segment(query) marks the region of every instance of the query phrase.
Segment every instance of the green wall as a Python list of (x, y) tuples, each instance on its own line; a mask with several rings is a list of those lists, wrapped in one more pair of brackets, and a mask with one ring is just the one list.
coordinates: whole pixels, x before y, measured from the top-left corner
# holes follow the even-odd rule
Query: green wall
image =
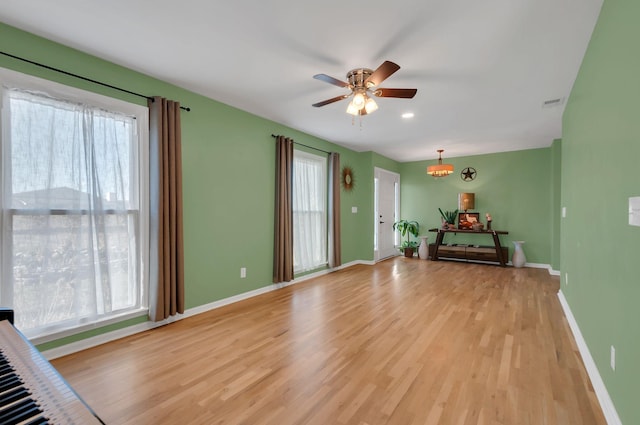
[(560, 231), (561, 229), (561, 165), (561, 140), (555, 140), (551, 147), (551, 170), (552, 186), (550, 194), (551, 198), (551, 224), (550, 228), (551, 252), (551, 265), (553, 270), (558, 271), (561, 269)]
[[(562, 289), (581, 330), (622, 422), (626, 424), (640, 424), (640, 408), (637, 403), (640, 392), (640, 308), (640, 228), (628, 225), (628, 197), (640, 196), (640, 178), (638, 172), (638, 162), (640, 158), (640, 56), (638, 52), (640, 4), (637, 0), (606, 0), (563, 116), (562, 165), (562, 205), (567, 208), (567, 217), (561, 220), (561, 250), (563, 280)], [(611, 345), (616, 348), (616, 371), (609, 367)]]
[[(341, 191), (341, 211), (342, 246), (343, 264), (345, 258), (357, 259), (367, 261), (373, 260), (373, 170), (370, 157), (372, 153), (368, 152), (357, 154), (352, 152), (348, 155), (341, 155), (341, 165), (353, 167), (353, 189), (349, 191)], [(357, 207), (357, 213), (352, 213), (352, 207)]]
[(371, 159), (372, 167), (375, 167), (387, 170), (393, 172), (400, 174), (400, 170), (401, 164), (395, 161), (373, 152), (371, 152)]
[[(179, 101), (192, 109), (182, 114), (183, 152), (186, 309), (192, 308), (269, 285), (272, 279), (273, 214), (275, 159), (275, 144), (271, 134), (283, 134), (303, 144), (340, 153), (342, 164), (353, 166), (356, 181), (355, 190), (342, 193), (342, 263), (373, 259), (372, 222), (373, 210), (371, 153), (357, 153), (276, 123), (258, 117), (172, 85), (0, 23), (0, 50), (93, 79), (148, 95), (158, 95)], [(139, 104), (146, 105), (146, 100), (51, 71), (0, 55), (0, 66)], [(49, 348), (120, 327), (138, 323), (138, 319), (46, 344)], [(247, 267), (247, 278), (240, 279), (240, 267)], [(358, 206), (358, 214), (352, 214), (350, 206)]]
[[(552, 241), (550, 237), (552, 225), (552, 193), (557, 184), (552, 175), (552, 148), (539, 149), (453, 158), (446, 158), (444, 162), (453, 164), (455, 169), (453, 174), (445, 178), (436, 179), (426, 174), (426, 168), (437, 161), (422, 161), (401, 164), (401, 218), (420, 222), (421, 234), (428, 234), (427, 229), (441, 226), (439, 207), (444, 211), (457, 209), (457, 197), (460, 192), (475, 192), (475, 212), (481, 213), (481, 221), (486, 224), (485, 213), (490, 213), (493, 219), (492, 229), (509, 231), (509, 235), (500, 236), (502, 246), (508, 246), (510, 257), (513, 252), (512, 240), (525, 240), (523, 247), (529, 263), (552, 264)], [(447, 241), (465, 243), (493, 244), (491, 240), (475, 236), (447, 235)], [(460, 177), (460, 172), (466, 167), (474, 167), (478, 173), (475, 180), (466, 183)], [(430, 233), (429, 242), (435, 241), (435, 233)]]

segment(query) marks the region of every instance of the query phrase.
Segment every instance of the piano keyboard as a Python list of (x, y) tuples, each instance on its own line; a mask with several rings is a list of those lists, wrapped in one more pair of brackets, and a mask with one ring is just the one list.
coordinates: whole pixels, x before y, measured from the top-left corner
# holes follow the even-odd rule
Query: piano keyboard
[(43, 356), (37, 351), (33, 345), (6, 320), (1, 320), (0, 325), (0, 425), (81, 425), (104, 424), (81, 399)]

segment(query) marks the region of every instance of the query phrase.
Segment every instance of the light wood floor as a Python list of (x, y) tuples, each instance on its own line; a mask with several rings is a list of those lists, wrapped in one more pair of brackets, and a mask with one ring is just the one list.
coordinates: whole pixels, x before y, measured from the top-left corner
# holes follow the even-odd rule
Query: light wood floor
[(107, 424), (356, 424), (453, 424), (532, 424), (606, 424), (556, 296), (560, 283), (545, 270), (504, 268), (493, 266), (424, 261), (399, 257), (371, 266), (356, 266), (53, 361), (54, 365)]

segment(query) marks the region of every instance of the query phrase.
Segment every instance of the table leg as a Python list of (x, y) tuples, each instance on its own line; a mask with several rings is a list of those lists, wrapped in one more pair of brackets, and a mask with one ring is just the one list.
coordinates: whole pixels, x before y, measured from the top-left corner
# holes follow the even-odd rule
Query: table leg
[(442, 243), (444, 238), (444, 232), (438, 231), (433, 254), (432, 257), (432, 261), (437, 261), (438, 259), (438, 253), (439, 247)]
[(499, 240), (499, 236), (494, 232), (492, 232), (493, 239), (494, 241), (494, 245), (496, 250), (496, 254), (501, 266), (506, 268), (506, 262), (502, 255), (501, 245)]

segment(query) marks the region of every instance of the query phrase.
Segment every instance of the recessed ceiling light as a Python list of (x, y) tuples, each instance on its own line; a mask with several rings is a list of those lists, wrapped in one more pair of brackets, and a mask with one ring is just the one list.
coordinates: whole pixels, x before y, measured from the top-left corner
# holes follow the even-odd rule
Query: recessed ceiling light
[(407, 113), (403, 113), (402, 116), (403, 119), (409, 119), (414, 117), (414, 113), (412, 112), (405, 112)]

